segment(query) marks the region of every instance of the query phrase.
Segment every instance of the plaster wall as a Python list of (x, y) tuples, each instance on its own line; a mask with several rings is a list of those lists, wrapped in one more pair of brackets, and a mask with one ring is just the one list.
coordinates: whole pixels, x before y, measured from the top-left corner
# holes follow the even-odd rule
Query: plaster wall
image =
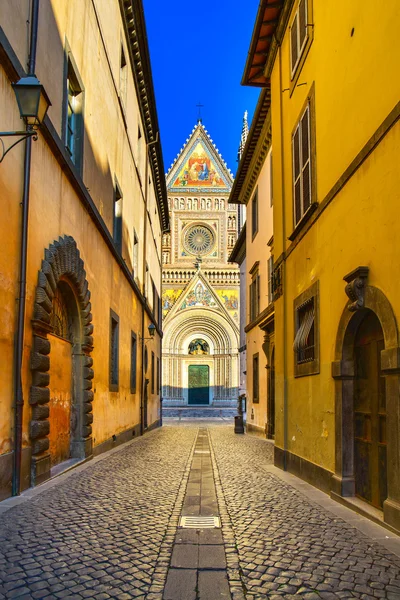
[[(332, 472), (335, 466), (335, 391), (331, 371), (335, 343), (340, 317), (348, 302), (343, 277), (359, 265), (369, 266), (368, 284), (381, 289), (388, 299), (398, 320), (400, 314), (399, 287), (393, 270), (398, 252), (399, 227), (398, 212), (400, 178), (396, 158), (400, 142), (400, 125), (397, 121), (349, 179), (343, 182), (337, 193), (305, 234), (291, 243), (287, 238), (293, 232), (291, 135), (313, 85), (315, 90), (316, 182), (316, 201), (322, 203), (330, 190), (394, 108), (400, 95), (400, 85), (397, 75), (400, 52), (397, 37), (400, 10), (396, 2), (389, 2), (377, 21), (375, 2), (339, 3), (334, 12), (322, 1), (313, 1), (314, 38), (297, 81), (301, 85), (289, 93), (280, 91), (290, 87), (289, 58), (289, 34), (288, 30), (272, 71), (272, 128), (276, 134), (274, 138), (274, 244), (276, 257), (287, 251), (283, 295), (275, 302), (276, 346), (276, 445)], [(320, 374), (294, 378), (294, 298), (319, 280), (320, 300)], [(278, 76), (281, 68), (283, 77), (281, 82)]]
[[(33, 144), (31, 174), (23, 384), (25, 403), (23, 429), (23, 444), (26, 449), (30, 444), (28, 429), (31, 413), (28, 401), (31, 382), (30, 361), (32, 342), (31, 322), (38, 274), (45, 251), (59, 236), (71, 235), (75, 240), (85, 267), (91, 297), (94, 330), (93, 443), (95, 447), (140, 423), (141, 367), (141, 342), (137, 336), (137, 373), (136, 394), (130, 391), (131, 331), (140, 334), (142, 308), (139, 296), (128, 280), (67, 176), (41, 134)], [(49, 117), (57, 133), (61, 133), (65, 42), (67, 38), (85, 88), (83, 181), (112, 236), (113, 188), (116, 175), (123, 192), (123, 234), (122, 257), (131, 269), (133, 232), (135, 228), (139, 239), (139, 283), (142, 284), (144, 212), (144, 158), (138, 166), (134, 149), (139, 123), (144, 137), (132, 74), (129, 70), (126, 106), (122, 106), (118, 91), (118, 79), (121, 41), (126, 46), (118, 2), (41, 2), (38, 34), (37, 75), (45, 87), (53, 104), (49, 111)], [(23, 174), (23, 143), (11, 151), (0, 166), (0, 197), (4, 216), (0, 228), (3, 250), (0, 255), (0, 360), (4, 366), (0, 396), (0, 457), (12, 451), (13, 425), (13, 353), (18, 287), (19, 248), (21, 222), (20, 206)], [(26, 65), (26, 23), (29, 3), (6, 0), (0, 4), (0, 22), (22, 65)], [(156, 286), (161, 296), (161, 230), (152, 182), (149, 195), (148, 227), (146, 258)], [(5, 72), (0, 64), (0, 131), (21, 128), (14, 94)], [(109, 360), (110, 308), (119, 316), (119, 392), (109, 390)], [(159, 417), (159, 396), (155, 393), (149, 396), (148, 421), (151, 426)], [(161, 341), (157, 333), (154, 340), (146, 342), (150, 358), (152, 349), (159, 358)], [(145, 333), (151, 319), (145, 314)]]
[[(273, 150), (269, 149), (254, 187), (253, 194), (258, 187), (258, 233), (253, 237), (252, 231), (252, 218), (251, 203), (253, 195), (251, 195), (247, 209), (246, 244), (246, 302), (247, 324), (250, 324), (250, 288), (252, 277), (251, 270), (258, 261), (258, 269), (260, 292), (259, 314), (269, 306), (268, 293), (268, 260), (271, 255), (271, 248), (268, 243), (273, 233), (273, 209), (271, 205), (270, 166), (270, 155)], [(265, 352), (265, 332), (256, 324), (246, 333), (247, 387), (247, 423), (254, 427), (264, 430), (267, 419), (268, 381), (267, 365), (268, 359)], [(253, 404), (253, 357), (257, 352), (259, 357), (259, 401)]]

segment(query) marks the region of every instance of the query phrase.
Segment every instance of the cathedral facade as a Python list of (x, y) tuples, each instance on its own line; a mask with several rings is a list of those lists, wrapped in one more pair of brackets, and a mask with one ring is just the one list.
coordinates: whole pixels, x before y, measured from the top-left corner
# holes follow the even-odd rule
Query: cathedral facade
[(237, 205), (227, 204), (233, 182), (232, 175), (200, 120), (167, 174), (167, 185), (171, 231), (163, 236), (163, 326), (162, 393), (164, 406), (210, 405), (222, 407), (236, 405), (239, 379), (238, 356), (239, 334), (239, 270), (227, 261), (237, 238), (238, 218)]

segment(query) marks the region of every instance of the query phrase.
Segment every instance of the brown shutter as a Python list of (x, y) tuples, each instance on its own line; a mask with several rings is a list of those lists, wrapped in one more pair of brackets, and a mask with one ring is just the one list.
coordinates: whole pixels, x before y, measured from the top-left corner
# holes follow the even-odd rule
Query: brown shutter
[(301, 132), (301, 158), (302, 178), (302, 182), (303, 214), (307, 211), (311, 204), (311, 175), (310, 152), (310, 129), (309, 108), (308, 106), (300, 122)]
[(299, 40), (299, 50), (301, 51), (305, 42), (307, 35), (307, 0), (300, 0), (298, 12), (298, 18)]
[(294, 202), (295, 224), (297, 224), (301, 218), (302, 214), (301, 199), (301, 184), (300, 175), (301, 171), (300, 158), (300, 128), (298, 126), (292, 139), (293, 170), (293, 184)]

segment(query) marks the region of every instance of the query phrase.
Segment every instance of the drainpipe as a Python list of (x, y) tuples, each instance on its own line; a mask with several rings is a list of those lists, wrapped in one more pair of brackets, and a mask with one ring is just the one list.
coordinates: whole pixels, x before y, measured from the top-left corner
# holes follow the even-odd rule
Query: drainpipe
[[(26, 290), (27, 253), (28, 245), (28, 225), (31, 160), (32, 138), (28, 137), (25, 143), (24, 174), (22, 204), (22, 221), (20, 247), (19, 292), (18, 296), (17, 327), (15, 341), (14, 386), (14, 444), (12, 486), (12, 496), (20, 495), (23, 413), (24, 402), (22, 380), (22, 366), (23, 360)], [(33, 0), (31, 15), (31, 30), (28, 75), (33, 75), (35, 71), (38, 29), (39, 0)]]
[[(143, 257), (142, 280), (142, 293), (145, 303), (147, 302), (146, 289), (146, 259), (147, 237), (147, 225), (148, 203), (148, 173), (149, 151), (150, 146), (158, 143), (158, 131), (155, 140), (146, 144), (145, 180), (144, 185), (144, 221), (143, 244)], [(145, 348), (145, 310), (143, 305), (142, 310), (141, 330), (142, 354), (142, 375), (141, 388), (140, 421), (140, 434), (143, 435), (144, 431), (144, 406), (145, 384), (145, 370), (144, 366)]]
[(282, 52), (281, 45), (279, 42), (279, 70), (280, 114), (281, 158), (281, 178), (282, 200), (282, 224), (283, 246), (282, 279), (283, 301), (283, 415), (284, 421), (283, 425), (284, 431), (283, 439), (284, 461), (284, 470), (287, 470), (288, 431), (288, 413), (287, 382), (287, 307), (286, 280), (286, 261), (285, 257), (286, 245), (286, 227), (285, 204), (285, 188), (284, 165), (284, 146), (283, 123), (283, 99), (282, 92), (283, 88), (282, 77)]

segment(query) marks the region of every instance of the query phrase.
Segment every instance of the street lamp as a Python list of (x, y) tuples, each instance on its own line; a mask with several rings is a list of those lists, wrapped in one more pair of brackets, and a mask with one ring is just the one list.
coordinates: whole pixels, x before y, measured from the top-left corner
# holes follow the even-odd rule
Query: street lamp
[[(29, 75), (21, 78), (17, 83), (12, 84), (15, 94), (21, 118), (25, 120), (27, 127), (27, 131), (16, 131), (0, 132), (0, 142), (1, 146), (0, 151), (0, 164), (6, 155), (12, 148), (25, 139), (32, 137), (37, 141), (37, 132), (35, 128), (39, 127), (42, 123), (49, 107), (51, 103), (45, 90), (35, 75)], [(19, 137), (19, 139), (6, 149), (2, 137)]]

